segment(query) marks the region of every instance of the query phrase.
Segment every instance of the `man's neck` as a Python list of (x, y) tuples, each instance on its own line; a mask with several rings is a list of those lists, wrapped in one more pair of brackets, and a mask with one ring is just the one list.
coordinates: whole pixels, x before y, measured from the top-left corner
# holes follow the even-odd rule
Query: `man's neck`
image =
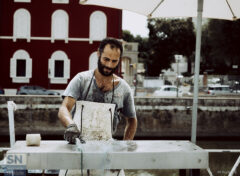
[(107, 76), (102, 75), (99, 71), (98, 69), (99, 68), (95, 69), (94, 74), (95, 74), (95, 78), (98, 80), (105, 81), (103, 82), (107, 81), (105, 82), (112, 81), (113, 77), (113, 75)]

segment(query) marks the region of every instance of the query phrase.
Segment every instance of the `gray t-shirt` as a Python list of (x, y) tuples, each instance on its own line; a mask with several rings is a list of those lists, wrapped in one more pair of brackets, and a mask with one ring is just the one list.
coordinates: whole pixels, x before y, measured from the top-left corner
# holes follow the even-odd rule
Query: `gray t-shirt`
[[(120, 78), (119, 84), (114, 87), (114, 91), (112, 90), (105, 92), (101, 91), (97, 85), (95, 78), (93, 75), (94, 74), (94, 70), (89, 70), (91, 71), (86, 71), (78, 73), (70, 82), (67, 87), (63, 94), (64, 97), (67, 96), (73, 97), (76, 101), (82, 100), (95, 102), (110, 103), (116, 104), (116, 106), (114, 116), (113, 128), (115, 129), (117, 125), (120, 120), (118, 114), (122, 113), (123, 116), (131, 118), (135, 118), (136, 117), (136, 113), (134, 103), (134, 99), (130, 88), (126, 81)], [(92, 77), (93, 79), (91, 84), (91, 81)], [(88, 88), (89, 86), (89, 90), (88, 92)]]

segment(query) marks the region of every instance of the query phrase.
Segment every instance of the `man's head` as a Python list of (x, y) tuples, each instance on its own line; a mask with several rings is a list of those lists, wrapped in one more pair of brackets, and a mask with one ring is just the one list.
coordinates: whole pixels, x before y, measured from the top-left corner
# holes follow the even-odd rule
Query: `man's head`
[(101, 74), (105, 76), (111, 76), (115, 71), (118, 67), (123, 50), (121, 43), (117, 40), (112, 38), (105, 38), (100, 44), (98, 51), (98, 58), (99, 56), (98, 65), (98, 69)]

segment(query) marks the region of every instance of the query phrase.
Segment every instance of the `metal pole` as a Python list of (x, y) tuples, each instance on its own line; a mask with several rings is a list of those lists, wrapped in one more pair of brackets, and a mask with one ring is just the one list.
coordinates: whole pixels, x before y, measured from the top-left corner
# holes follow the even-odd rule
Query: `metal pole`
[(8, 111), (9, 123), (9, 127), (10, 143), (10, 147), (12, 148), (15, 143), (15, 136), (14, 121), (14, 110), (16, 109), (16, 105), (13, 101), (9, 101), (7, 102), (8, 104)]
[(177, 96), (178, 98), (179, 85), (179, 58), (177, 56), (176, 60), (177, 58), (176, 62), (177, 60)]
[(202, 20), (203, 4), (203, 0), (198, 0), (198, 7), (197, 22), (197, 26), (196, 43), (195, 60), (194, 85), (194, 97), (193, 102), (192, 119), (192, 126), (191, 137), (191, 141), (194, 143), (196, 143), (197, 122), (197, 117), (198, 99), (198, 92), (199, 84), (198, 86), (199, 78), (200, 58), (201, 44), (201, 36)]
[(236, 162), (230, 172), (228, 176), (233, 176), (234, 173), (240, 162), (240, 156), (239, 156)]

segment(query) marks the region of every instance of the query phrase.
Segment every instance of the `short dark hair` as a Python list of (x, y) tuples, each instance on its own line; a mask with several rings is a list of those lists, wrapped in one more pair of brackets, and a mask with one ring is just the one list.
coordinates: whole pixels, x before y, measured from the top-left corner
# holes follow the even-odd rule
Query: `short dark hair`
[(120, 49), (120, 58), (122, 57), (123, 47), (122, 48), (122, 43), (116, 39), (114, 38), (106, 38), (102, 40), (99, 46), (99, 49), (98, 49), (100, 53), (100, 55), (101, 55), (106, 45), (109, 44), (112, 50), (114, 48)]

